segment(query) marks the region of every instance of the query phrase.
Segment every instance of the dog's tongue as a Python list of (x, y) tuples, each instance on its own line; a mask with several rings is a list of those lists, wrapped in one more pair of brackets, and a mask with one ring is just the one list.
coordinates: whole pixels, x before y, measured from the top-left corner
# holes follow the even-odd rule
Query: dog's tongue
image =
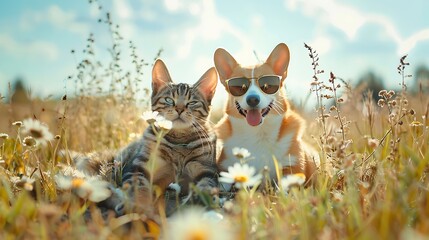
[(260, 124), (262, 119), (262, 116), (260, 111), (256, 109), (252, 109), (247, 111), (246, 119), (249, 125), (254, 126), (256, 126)]

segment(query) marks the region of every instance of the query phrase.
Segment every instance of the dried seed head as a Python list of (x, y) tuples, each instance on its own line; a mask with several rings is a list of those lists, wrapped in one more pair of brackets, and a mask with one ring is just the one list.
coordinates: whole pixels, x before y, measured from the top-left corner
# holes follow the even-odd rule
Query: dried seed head
[(326, 140), (327, 143), (330, 144), (331, 144), (337, 141), (337, 139), (333, 136), (328, 136)]
[(14, 126), (21, 127), (22, 125), (22, 121), (16, 121), (11, 124)]
[(9, 137), (8, 134), (4, 133), (0, 133), (0, 139), (7, 139)]
[(369, 138), (368, 141), (368, 146), (372, 149), (376, 149), (374, 148), (378, 147), (379, 143), (379, 140), (374, 138)]
[(378, 106), (380, 107), (384, 107), (385, 103), (386, 103), (384, 99), (379, 99), (377, 103)]
[(335, 106), (331, 106), (330, 109), (330, 111), (336, 111), (337, 109), (337, 107)]
[(386, 95), (387, 93), (387, 91), (385, 90), (381, 90), (378, 95), (380, 97), (382, 97)]
[(30, 136), (28, 136), (23, 139), (23, 143), (26, 147), (27, 146), (31, 147), (36, 145), (37, 144), (36, 140), (32, 137)]
[(414, 109), (410, 109), (409, 112), (410, 115), (415, 115), (415, 113)]

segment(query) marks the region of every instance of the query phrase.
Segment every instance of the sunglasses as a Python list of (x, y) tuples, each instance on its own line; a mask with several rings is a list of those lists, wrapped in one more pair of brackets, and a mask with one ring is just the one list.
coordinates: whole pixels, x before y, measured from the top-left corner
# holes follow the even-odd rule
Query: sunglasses
[(238, 97), (243, 95), (247, 92), (249, 88), (251, 83), (251, 79), (255, 79), (256, 83), (263, 92), (267, 94), (275, 94), (279, 89), (280, 88), (281, 76), (275, 75), (266, 75), (258, 78), (254, 78), (238, 77), (232, 78), (225, 81), (228, 88), (228, 90), (231, 94), (232, 95)]

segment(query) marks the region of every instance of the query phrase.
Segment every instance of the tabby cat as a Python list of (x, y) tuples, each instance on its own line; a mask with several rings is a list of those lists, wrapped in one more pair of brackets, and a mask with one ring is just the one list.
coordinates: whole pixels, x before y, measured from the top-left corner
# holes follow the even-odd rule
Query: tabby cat
[[(152, 177), (153, 185), (164, 194), (169, 185), (174, 182), (179, 184), (182, 195), (188, 195), (190, 184), (194, 184), (199, 189), (203, 191), (209, 191), (218, 185), (217, 178), (218, 169), (216, 163), (216, 137), (208, 120), (211, 103), (217, 84), (217, 74), (215, 69), (211, 68), (192, 86), (182, 83), (174, 84), (163, 61), (158, 59), (154, 65), (152, 73), (152, 111), (157, 111), (159, 115), (172, 122), (172, 128), (161, 139), (157, 154), (157, 164), (162, 166), (153, 172), (148, 171), (149, 158), (156, 148), (157, 138), (156, 132), (160, 129), (148, 127), (141, 138), (126, 147), (115, 157), (115, 161), (120, 162), (120, 168), (113, 171), (121, 175), (119, 185), (129, 189), (127, 196), (133, 208), (137, 205), (144, 205), (148, 198), (148, 179)], [(101, 204), (108, 208), (115, 208), (118, 214), (123, 213), (123, 198), (114, 193), (111, 198)], [(96, 162), (87, 161), (82, 168), (91, 169), (99, 169)]]

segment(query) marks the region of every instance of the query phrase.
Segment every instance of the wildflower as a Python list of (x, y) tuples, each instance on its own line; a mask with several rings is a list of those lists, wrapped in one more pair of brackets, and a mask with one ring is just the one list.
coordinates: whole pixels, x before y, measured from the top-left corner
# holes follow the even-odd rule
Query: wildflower
[(189, 240), (203, 240), (226, 239), (224, 240), (234, 239), (231, 233), (224, 224), (217, 219), (213, 219), (207, 216), (202, 209), (198, 208), (190, 208), (185, 211), (177, 213), (176, 215), (172, 216), (166, 228), (166, 232), (164, 234), (164, 239)]
[(28, 191), (32, 191), (34, 189), (34, 185), (35, 179), (27, 177), (28, 176), (24, 176), (16, 182), (16, 186), (20, 188), (24, 189)]
[(0, 139), (7, 139), (9, 137), (8, 134), (4, 133), (0, 133)]
[(26, 147), (27, 146), (31, 147), (36, 145), (37, 143), (37, 142), (33, 137), (29, 136), (28, 136), (23, 139), (23, 143)]
[(249, 151), (247, 149), (243, 148), (234, 147), (232, 150), (233, 155), (239, 159), (244, 159), (250, 156), (251, 155)]
[(172, 126), (172, 122), (168, 120), (164, 119), (160, 120), (158, 120), (155, 122), (155, 126), (159, 128), (164, 131), (168, 131), (171, 130)]
[(23, 123), (20, 121), (16, 121), (11, 124), (14, 126), (21, 127)]
[(421, 136), (423, 134), (424, 124), (420, 122), (415, 120), (416, 121), (411, 122), (409, 126), (411, 127), (412, 131), (413, 134), (417, 137)]
[(411, 122), (410, 126), (413, 127), (420, 127), (424, 125), (420, 122), (418, 121), (414, 121), (412, 122)]
[(250, 166), (246, 164), (242, 165), (238, 163), (236, 163), (232, 166), (228, 167), (228, 172), (221, 172), (220, 175), (219, 181), (222, 182), (231, 184), (235, 182), (235, 186), (239, 188), (246, 187), (250, 187), (255, 185), (259, 183), (262, 178), (261, 174), (254, 175), (256, 170), (255, 169), (255, 168)]
[(281, 179), (280, 186), (283, 191), (288, 192), (292, 186), (300, 186), (304, 184), (306, 178), (304, 174), (302, 173), (298, 173), (296, 174), (291, 174), (286, 176)]
[(140, 134), (138, 133), (130, 133), (128, 136), (128, 140), (131, 141), (133, 141), (140, 137)]
[(161, 117), (158, 114), (160, 113), (156, 111), (151, 112), (153, 111), (146, 111), (142, 114), (141, 118), (146, 121), (150, 124), (154, 123), (156, 122), (158, 117)]
[(26, 135), (28, 135), (34, 138), (38, 144), (45, 145), (46, 145), (47, 142), (52, 140), (53, 139), (53, 135), (49, 131), (48, 127), (44, 124), (39, 121), (40, 120), (35, 120), (30, 118), (23, 121), (23, 128), (22, 133)]
[(382, 97), (386, 95), (387, 94), (387, 90), (381, 90), (378, 94), (379, 97)]
[(82, 178), (72, 178), (60, 175), (56, 175), (55, 180), (58, 188), (64, 190), (74, 190), (77, 195), (82, 198), (87, 199), (93, 202), (99, 202), (104, 200), (108, 198), (112, 193), (109, 188), (109, 183), (105, 181), (99, 180), (95, 178), (86, 179)]
[(343, 199), (344, 198), (342, 193), (338, 191), (334, 191), (330, 194), (332, 194), (333, 201), (334, 200), (337, 202), (341, 202)]
[(369, 138), (368, 141), (368, 146), (372, 149), (376, 149), (374, 148), (378, 147), (379, 143), (379, 140), (374, 138)]
[(383, 107), (385, 104), (385, 100), (383, 99), (379, 99), (377, 103), (377, 104), (379, 107)]
[(335, 136), (329, 135), (326, 139), (326, 143), (328, 144), (332, 144), (338, 140), (334, 137)]
[(221, 222), (224, 218), (225, 217), (221, 214), (213, 210), (209, 210), (211, 211), (204, 212), (202, 217), (203, 219), (207, 219), (215, 222)]

